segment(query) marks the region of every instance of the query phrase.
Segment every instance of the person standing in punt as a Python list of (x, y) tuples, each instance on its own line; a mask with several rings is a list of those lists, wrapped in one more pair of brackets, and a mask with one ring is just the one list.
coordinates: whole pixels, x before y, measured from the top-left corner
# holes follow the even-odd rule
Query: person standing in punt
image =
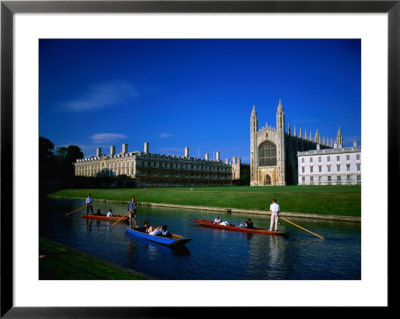
[(93, 212), (92, 202), (93, 204), (93, 199), (91, 198), (91, 194), (88, 194), (88, 197), (86, 199), (86, 211), (88, 215), (89, 213), (89, 208), (90, 210), (93, 216), (94, 213)]
[(278, 222), (279, 218), (278, 216), (280, 212), (280, 208), (279, 203), (278, 205), (275, 198), (274, 200), (273, 198), (272, 203), (270, 206), (271, 215), (271, 219), (269, 231), (272, 231), (274, 224), (275, 226), (275, 231), (279, 230), (278, 229)]
[(136, 214), (137, 203), (134, 196), (132, 196), (131, 199), (132, 200), (128, 202), (127, 208), (127, 212), (129, 212), (129, 223), (131, 229), (132, 227), (132, 219), (133, 217), (135, 226), (137, 225)]

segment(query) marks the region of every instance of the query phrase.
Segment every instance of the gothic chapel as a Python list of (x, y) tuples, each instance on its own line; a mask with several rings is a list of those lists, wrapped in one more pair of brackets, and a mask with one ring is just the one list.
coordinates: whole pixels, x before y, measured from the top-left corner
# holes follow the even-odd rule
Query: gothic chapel
[(307, 135), (306, 129), (303, 136), (300, 128), (299, 137), (297, 135), (295, 126), (292, 134), (288, 125), (288, 132), (285, 132), (285, 115), (281, 100), (279, 100), (279, 104), (276, 112), (276, 129), (267, 125), (258, 130), (258, 122), (257, 113), (254, 105), (251, 113), (250, 122), (250, 186), (278, 185), (295, 185), (298, 181), (298, 168), (297, 151), (304, 151), (320, 149), (342, 148), (342, 134), (339, 128), (334, 146), (331, 138), (330, 143), (324, 137), (321, 144), (321, 138), (317, 129), (313, 140), (311, 132)]

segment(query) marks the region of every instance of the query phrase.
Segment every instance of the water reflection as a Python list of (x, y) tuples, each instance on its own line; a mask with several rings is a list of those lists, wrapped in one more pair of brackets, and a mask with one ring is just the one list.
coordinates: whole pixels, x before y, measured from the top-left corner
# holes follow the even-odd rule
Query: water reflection
[[(173, 249), (157, 243), (153, 243), (145, 239), (133, 237), (126, 232), (126, 224), (119, 223), (111, 228), (112, 222), (82, 219), (79, 212), (66, 217), (65, 213), (82, 206), (81, 201), (51, 200), (40, 206), (40, 235), (101, 258), (139, 271), (161, 279), (233, 280), (288, 279), (346, 279), (357, 280), (361, 279), (361, 228), (359, 224), (335, 223), (300, 220), (299, 224), (322, 235), (328, 239), (322, 240), (282, 222), (279, 229), (290, 232), (289, 237), (244, 233), (204, 227), (192, 222), (189, 218), (200, 218), (212, 220), (214, 217), (212, 212), (143, 207), (138, 208), (138, 224), (147, 220), (154, 224), (167, 224), (171, 232), (193, 239), (180, 249)], [(126, 208), (124, 204), (96, 203), (96, 209), (106, 210), (110, 208), (117, 212), (123, 212)], [(251, 216), (254, 224), (261, 228), (269, 228), (269, 219), (264, 216)], [(230, 223), (238, 224), (248, 216), (231, 214), (227, 216), (220, 215), (224, 219), (228, 219)]]
[(130, 239), (129, 241), (128, 248), (127, 252), (129, 257), (131, 258), (129, 259), (135, 259), (137, 248), (136, 243), (132, 240)]
[(269, 249), (270, 247), (269, 256), (270, 254), (269, 264), (273, 267), (276, 265), (278, 257), (279, 250), (278, 249), (278, 238), (277, 240), (276, 236), (271, 236), (271, 237), (269, 240)]
[(254, 234), (250, 233), (247, 233), (246, 236), (248, 240), (251, 240), (252, 239)]

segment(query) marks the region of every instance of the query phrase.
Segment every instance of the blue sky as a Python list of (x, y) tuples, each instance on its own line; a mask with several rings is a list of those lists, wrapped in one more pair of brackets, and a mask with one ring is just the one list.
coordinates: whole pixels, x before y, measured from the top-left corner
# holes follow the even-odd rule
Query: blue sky
[(344, 146), (350, 146), (355, 138), (361, 145), (361, 40), (259, 40), (255, 39), (219, 40), (124, 40), (64, 40), (41, 39), (39, 45), (39, 134), (49, 139), (57, 146), (78, 145), (87, 157), (96, 154), (96, 148), (101, 146), (103, 154), (109, 154), (110, 145), (115, 145), (117, 154), (122, 151), (122, 144), (128, 144), (128, 151), (142, 151), (147, 141), (151, 153), (184, 155), (184, 148), (189, 146), (190, 156), (204, 158), (204, 153), (209, 153), (211, 159), (215, 157), (215, 152), (219, 151), (222, 159), (240, 156), (243, 162), (249, 163), (250, 117), (252, 106), (256, 107), (260, 128), (266, 124), (275, 127), (275, 115), (277, 106), (281, 98), (286, 118), (286, 128), (311, 131), (314, 138), (316, 128), (323, 137), (335, 138), (339, 125), (343, 134)]

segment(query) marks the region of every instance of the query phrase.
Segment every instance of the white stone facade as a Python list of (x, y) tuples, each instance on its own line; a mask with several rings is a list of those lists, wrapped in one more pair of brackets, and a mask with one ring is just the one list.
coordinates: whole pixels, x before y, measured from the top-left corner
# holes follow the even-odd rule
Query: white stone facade
[(204, 159), (189, 157), (189, 148), (185, 148), (185, 156), (179, 156), (155, 154), (149, 152), (149, 143), (144, 143), (144, 152), (127, 152), (128, 145), (123, 143), (123, 151), (119, 154), (115, 154), (115, 146), (110, 146), (110, 155), (101, 154), (101, 149), (97, 149), (97, 156), (78, 160), (74, 163), (75, 171), (75, 176), (85, 176), (89, 177), (112, 176), (125, 175), (131, 178), (134, 178), (138, 187), (164, 186), (227, 186), (232, 185), (232, 165), (227, 160), (224, 162), (219, 159), (219, 151), (216, 160), (209, 160), (207, 153)]
[(348, 185), (361, 184), (361, 147), (354, 146), (350, 148), (340, 148), (317, 150), (311, 150), (304, 152), (298, 152), (298, 185)]

